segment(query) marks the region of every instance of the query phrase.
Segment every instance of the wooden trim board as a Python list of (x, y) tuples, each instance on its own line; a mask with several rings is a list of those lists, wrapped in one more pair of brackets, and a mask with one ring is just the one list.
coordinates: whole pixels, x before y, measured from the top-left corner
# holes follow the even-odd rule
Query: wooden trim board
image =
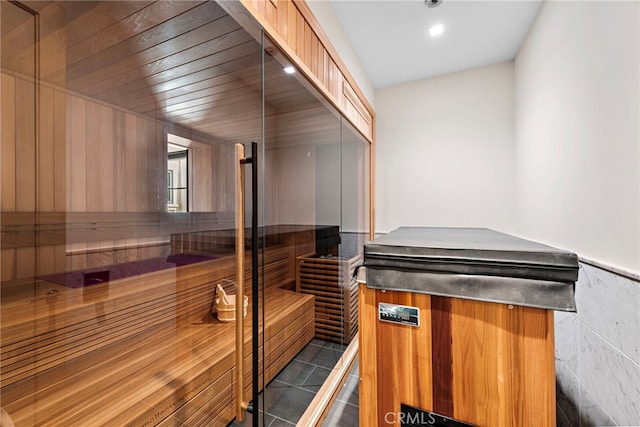
[[(358, 340), (356, 335), (356, 339), (352, 340), (340, 359), (338, 361), (305, 412), (297, 423), (297, 427), (309, 427), (321, 425), (328, 412), (330, 405), (334, 402), (338, 395), (340, 388), (345, 382), (349, 373), (353, 367), (357, 359), (358, 353)], [(361, 423), (360, 425), (366, 425)]]

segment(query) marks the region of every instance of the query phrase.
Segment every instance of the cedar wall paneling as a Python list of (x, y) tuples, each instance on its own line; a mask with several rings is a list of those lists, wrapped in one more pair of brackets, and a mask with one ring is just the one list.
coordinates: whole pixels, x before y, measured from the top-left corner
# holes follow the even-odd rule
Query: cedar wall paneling
[[(163, 184), (166, 173), (166, 149), (162, 124), (71, 94), (66, 94), (66, 108), (68, 117), (67, 138), (69, 149), (65, 171), (66, 191), (66, 212), (157, 212), (163, 210), (160, 201), (166, 199), (166, 191)], [(71, 263), (65, 267), (73, 270), (162, 255), (169, 247), (160, 243), (167, 238), (140, 237), (133, 233), (130, 238), (114, 240), (97, 240), (67, 236), (67, 258)], [(41, 132), (46, 133), (45, 123), (41, 122)], [(127, 250), (113, 250), (121, 247), (131, 248)]]
[[(149, 13), (153, 16), (173, 16), (189, 6), (184, 2), (171, 3), (168, 10), (147, 2), (128, 3), (123, 9), (110, 2), (81, 5), (75, 8), (62, 1), (41, 9), (40, 40), (47, 50), (40, 49), (40, 75), (49, 82), (37, 86), (27, 78), (17, 78), (35, 55), (18, 49), (3, 56), (3, 67), (10, 66), (2, 78), (2, 279), (29, 277), (47, 272), (89, 267), (136, 259), (154, 252), (149, 247), (167, 239), (158, 228), (147, 227), (144, 232), (132, 225), (138, 221), (156, 224), (158, 219), (145, 214), (165, 212), (166, 149), (163, 124), (134, 113), (64, 90), (65, 84), (81, 71), (70, 63), (87, 60), (92, 31), (116, 31), (107, 24), (114, 18), (120, 21), (119, 32), (134, 28), (125, 24), (139, 14)], [(300, 57), (308, 66), (307, 73), (317, 86), (328, 90), (329, 97), (370, 140), (371, 136), (371, 116), (345, 78), (332, 54), (298, 5), (290, 0), (254, 2), (259, 11), (267, 16), (289, 47), (286, 54)], [(228, 145), (198, 141), (192, 148), (194, 173), (200, 178), (192, 186), (192, 207), (194, 211), (231, 213), (234, 206), (225, 189), (233, 186), (233, 154)], [(78, 231), (77, 222), (92, 223), (91, 216), (101, 213), (126, 213), (130, 216), (121, 221), (132, 226), (128, 235), (114, 226), (114, 237), (101, 233), (100, 238)], [(230, 132), (238, 127), (245, 132), (254, 125), (237, 121), (236, 112), (228, 108), (229, 120), (224, 129)], [(300, 212), (290, 219), (297, 223), (311, 219), (303, 208), (307, 203), (292, 201), (290, 212)], [(271, 217), (275, 220), (290, 215), (273, 204)], [(21, 27), (15, 34), (15, 40), (23, 40), (30, 33)], [(304, 200), (311, 199), (313, 185), (309, 181)], [(7, 226), (20, 226), (21, 233), (7, 233)], [(95, 43), (108, 43), (109, 37), (91, 37)], [(55, 228), (59, 234), (42, 232), (45, 224), (47, 229)], [(190, 139), (191, 134), (174, 129), (177, 134)], [(277, 189), (287, 195), (286, 183)], [(112, 254), (104, 255), (104, 248), (113, 248)], [(10, 44), (11, 38), (3, 37), (3, 45)], [(160, 245), (158, 251), (165, 251), (168, 247)], [(94, 7), (96, 13), (83, 13)], [(126, 35), (117, 32), (118, 40)], [(87, 20), (97, 18), (90, 26)], [(131, 96), (131, 103), (139, 98)]]
[(275, 208), (274, 217), (266, 219), (273, 224), (316, 224), (315, 212), (316, 194), (316, 181), (322, 178), (317, 176), (316, 163), (316, 146), (308, 145), (285, 147), (267, 151), (267, 160), (271, 156), (273, 158), (269, 165), (278, 173), (274, 176), (275, 182), (270, 183), (274, 192), (276, 203), (270, 203)]
[(4, 74), (1, 74), (1, 116), (1, 163), (2, 173), (0, 207), (1, 212), (10, 211), (15, 211), (16, 203), (16, 190), (15, 181), (16, 171), (15, 118), (16, 114), (15, 107), (15, 78)]
[(22, 79), (13, 79), (15, 95), (14, 103), (15, 117), (15, 159), (16, 163), (15, 174), (16, 196), (14, 210), (20, 212), (34, 212), (36, 207), (36, 170), (35, 153), (36, 149), (35, 106), (35, 87), (33, 83)]
[[(38, 129), (35, 122), (35, 86), (33, 81), (2, 72), (2, 151), (1, 202), (3, 231), (20, 223), (21, 233), (2, 233), (2, 281), (73, 269), (80, 269), (164, 255), (169, 251), (168, 236), (158, 229), (156, 235), (131, 236), (112, 240), (96, 239), (75, 231), (77, 216), (70, 220), (71, 213), (138, 213), (136, 221), (145, 213), (164, 212), (166, 196), (166, 142), (164, 124), (46, 85), (38, 85)], [(193, 210), (201, 212), (230, 211), (234, 207), (223, 186), (232, 184), (233, 168), (232, 148), (224, 144), (200, 143), (193, 147), (193, 173), (200, 177), (193, 188)], [(41, 231), (45, 227), (54, 228), (59, 232), (51, 236)], [(134, 219), (122, 216), (123, 225)], [(219, 191), (211, 190), (214, 182)]]

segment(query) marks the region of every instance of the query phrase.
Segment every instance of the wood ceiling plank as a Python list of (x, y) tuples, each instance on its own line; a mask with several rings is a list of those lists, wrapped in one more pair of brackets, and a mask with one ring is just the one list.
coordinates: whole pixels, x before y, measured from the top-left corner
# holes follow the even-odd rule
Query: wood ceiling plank
[[(170, 105), (174, 103), (182, 102), (202, 96), (206, 96), (234, 89), (241, 89), (252, 90), (259, 93), (260, 87), (255, 90), (255, 85), (260, 83), (260, 65), (255, 66), (250, 66), (240, 71), (223, 75), (171, 90), (151, 95), (143, 99), (127, 98), (118, 104), (137, 111), (152, 111), (159, 107)], [(254, 89), (248, 86), (253, 85)]]
[(46, 7), (41, 8), (37, 5), (38, 1), (26, 1), (25, 5), (37, 11), (40, 15), (40, 36), (45, 37), (63, 27), (68, 23), (74, 20), (97, 7), (101, 3), (97, 1), (89, 1), (80, 0), (76, 1), (64, 1), (50, 2)]
[(272, 105), (277, 105), (279, 111), (286, 112), (297, 109), (309, 104), (317, 103), (318, 101), (312, 96), (306, 96), (300, 93), (300, 90), (294, 89), (290, 89), (288, 90), (284, 90), (271, 94), (267, 93), (266, 96), (267, 102)]
[(2, 37), (2, 44), (0, 50), (0, 65), (4, 68), (20, 74), (24, 74), (33, 77), (35, 70), (34, 63), (35, 65), (36, 20), (35, 15), (14, 4), (6, 2), (2, 2), (0, 27), (11, 26), (14, 28)]
[[(165, 100), (157, 105), (158, 98), (148, 99), (144, 101), (151, 105), (151, 110), (145, 111), (144, 114), (155, 114), (160, 117), (164, 117), (186, 106), (191, 107), (204, 104), (213, 100), (218, 99), (222, 101), (215, 102), (216, 108), (222, 105), (227, 105), (235, 102), (224, 102), (224, 98), (232, 99), (247, 92), (249, 97), (259, 97), (261, 86), (260, 67), (258, 66), (251, 70), (244, 69), (240, 72), (222, 76), (177, 89), (176, 91), (158, 94)], [(291, 77), (281, 72), (281, 67), (276, 64), (277, 74), (270, 70), (264, 74), (272, 78), (265, 82), (267, 93), (280, 94), (276, 97), (267, 96), (267, 103), (277, 99), (288, 101), (296, 101), (291, 108), (295, 108), (299, 105), (315, 101), (314, 97), (309, 94)], [(275, 68), (272, 63), (269, 68)], [(178, 96), (172, 98), (173, 94)]]
[[(155, 111), (170, 111), (168, 110), (161, 110), (161, 108), (173, 106), (177, 103), (180, 103), (208, 96), (219, 95), (231, 97), (238, 96), (245, 94), (251, 94), (255, 97), (260, 97), (260, 91), (251, 89), (242, 82), (236, 79), (233, 79), (228, 83), (216, 85), (197, 91), (155, 103), (155, 107), (151, 107)], [(148, 109), (147, 111), (152, 111)]]
[[(48, 46), (42, 58), (44, 65), (50, 58), (57, 57), (57, 63), (65, 64), (59, 55), (66, 55), (67, 60), (65, 69), (50, 70), (49, 76), (61, 75), (63, 86), (78, 93), (154, 119), (160, 119), (170, 125), (226, 140), (244, 140), (250, 135), (259, 136), (263, 117), (261, 95), (264, 71), (267, 117), (273, 117), (274, 112), (288, 112), (307, 109), (317, 101), (294, 76), (284, 74), (281, 63), (267, 56), (262, 71), (260, 45), (213, 2), (177, 1), (156, 2), (97, 2), (86, 5), (83, 13), (75, 12), (74, 19), (61, 25), (60, 10), (66, 11), (71, 4), (63, 6), (53, 3), (44, 8), (55, 18), (48, 36), (42, 40), (42, 47)], [(301, 27), (302, 33), (297, 42), (306, 46), (311, 42), (310, 56), (320, 58), (320, 43), (305, 34), (306, 28)], [(300, 132), (296, 129), (287, 129), (287, 135), (293, 140)], [(325, 67), (319, 59), (316, 68)]]
[[(185, 12), (134, 36), (103, 50), (97, 55), (93, 55), (73, 64), (73, 58), (68, 62), (72, 64), (67, 70), (68, 79), (72, 80), (88, 75), (93, 72), (104, 69), (112, 64), (120, 62), (125, 58), (132, 58), (131, 63), (146, 63), (163, 55), (178, 51), (203, 41), (194, 37), (195, 34), (203, 34), (214, 26), (219, 27), (226, 25), (225, 32), (237, 29), (238, 25), (230, 25), (226, 22), (216, 21), (225, 16), (224, 12), (214, 3), (206, 3)], [(208, 40), (207, 36), (203, 35), (201, 39)], [(164, 49), (158, 48), (164, 45)]]
[[(136, 1), (109, 1), (95, 2), (96, 6), (76, 18), (68, 15), (68, 22), (64, 26), (45, 36), (41, 36), (41, 40), (47, 39), (56, 33), (63, 32), (67, 48), (69, 48), (118, 22), (125, 20), (128, 16), (140, 11), (154, 2), (150, 0), (138, 0)], [(67, 2), (55, 2), (63, 6), (68, 6)]]
[(261, 98), (256, 93), (239, 90), (236, 90), (197, 99), (191, 101), (187, 103), (179, 104), (183, 106), (187, 105), (186, 107), (164, 110), (158, 112), (158, 116), (179, 116), (191, 113), (216, 109), (223, 109), (234, 104), (248, 102), (254, 102), (257, 104), (261, 104)]
[(236, 23), (227, 18), (221, 18), (225, 23), (209, 23), (198, 31), (193, 31), (146, 50), (135, 56), (123, 59), (115, 63), (94, 72), (82, 75), (78, 79), (69, 79), (69, 87), (84, 93), (90, 88), (90, 92), (96, 92), (96, 84), (100, 90), (106, 89), (104, 82), (110, 79), (118, 78), (120, 74), (127, 73), (127, 81), (142, 78), (227, 49), (250, 40), (250, 36), (245, 31), (238, 28)]
[[(167, 1), (155, 2), (100, 31), (96, 32), (91, 36), (69, 48), (66, 53), (68, 67), (82, 60), (93, 56), (136, 35), (144, 32), (196, 6), (201, 2), (174, 0), (176, 1)], [(49, 81), (58, 81), (61, 77), (57, 74), (42, 76)]]
[(200, 131), (216, 139), (226, 143), (235, 142), (245, 142), (253, 140), (257, 141), (262, 139), (261, 134), (262, 121), (260, 117), (256, 119), (244, 120), (238, 119), (225, 122), (216, 122), (204, 123), (199, 128)]
[(146, 96), (150, 93), (159, 93), (212, 78), (254, 65), (259, 58), (259, 47), (256, 43), (248, 42), (216, 54), (163, 71), (153, 75), (120, 85), (114, 84), (110, 90), (95, 94), (97, 98), (109, 101), (126, 97), (138, 98)]
[[(203, 81), (227, 74), (235, 73), (246, 68), (254, 67), (259, 64), (260, 58), (257, 54), (259, 50), (259, 46), (252, 43), (245, 45), (243, 49), (230, 49), (205, 59), (209, 63), (206, 68), (199, 70), (194, 70), (190, 73), (186, 72), (179, 77), (168, 80), (157, 84), (153, 86), (153, 91), (157, 93), (172, 90), (186, 85)], [(211, 59), (213, 56), (215, 60)]]
[(196, 101), (205, 98), (217, 96), (223, 99), (229, 99), (241, 96), (245, 96), (249, 98), (260, 98), (260, 92), (252, 91), (248, 89), (240, 83), (236, 81), (231, 83), (213, 88), (209, 88), (186, 95), (171, 99), (155, 104), (150, 107), (148, 105), (144, 107), (151, 108), (145, 112), (139, 111), (139, 113), (147, 115), (151, 117), (161, 117), (168, 113), (172, 112), (171, 107), (187, 102)]
[(11, 3), (4, 1), (0, 3), (0, 33), (4, 41), (6, 37), (11, 37), (10, 34), (15, 31), (19, 31), (19, 29), (22, 24), (33, 16), (29, 13)]
[(252, 93), (239, 93), (227, 95), (223, 93), (220, 102), (209, 102), (202, 104), (195, 105), (191, 107), (172, 111), (165, 113), (168, 116), (181, 118), (182, 117), (186, 118), (192, 116), (210, 114), (216, 109), (220, 111), (235, 108), (239, 110), (243, 108), (251, 110), (255, 108), (259, 108), (263, 105), (261, 99)]
[(261, 99), (256, 97), (256, 93), (242, 93), (234, 96), (228, 92), (222, 93), (196, 99), (181, 103), (174, 106), (168, 107), (162, 110), (160, 114), (169, 115), (178, 115), (199, 111), (220, 108), (240, 102), (244, 102), (252, 100), (258, 103), (261, 103)]
[(86, 13), (46, 36), (41, 36), (40, 44), (41, 48), (40, 53), (41, 66), (43, 75), (50, 75), (63, 69), (66, 65), (66, 61), (61, 61), (60, 57), (66, 58), (66, 49), (90, 37), (94, 34), (124, 19), (131, 14), (149, 5), (152, 1), (138, 1), (132, 2), (109, 1), (101, 3), (89, 13)]
[(172, 98), (163, 102), (164, 106), (160, 106), (158, 103), (154, 103), (153, 109), (146, 112), (146, 114), (159, 115), (170, 114), (174, 114), (178, 111), (185, 108), (175, 107), (175, 105), (184, 105), (189, 102), (190, 108), (205, 104), (213, 104), (209, 101), (214, 97), (220, 100), (214, 103), (215, 107), (212, 105), (211, 108), (215, 108), (233, 103), (237, 101), (231, 99), (238, 96), (242, 96), (246, 95), (247, 98), (253, 98), (260, 99), (260, 91), (253, 90), (236, 81), (231, 83), (210, 88), (196, 92), (187, 96), (182, 96), (177, 99), (184, 102), (176, 103), (176, 99)]
[(215, 117), (215, 121), (224, 121), (235, 117), (250, 118), (261, 117), (262, 113), (261, 108), (262, 107), (261, 103), (250, 99), (250, 100), (226, 106), (222, 109), (211, 110), (211, 109), (184, 114), (176, 114), (175, 117), (181, 124), (199, 122), (208, 117)]
[[(43, 38), (65, 26), (70, 20), (75, 18), (96, 7), (99, 3), (90, 1), (67, 1), (63, 2), (33, 1), (23, 1), (20, 3), (40, 15), (40, 24), (39, 29), (40, 37)], [(31, 14), (20, 7), (7, 1), (2, 1), (2, 28), (1, 32), (3, 40), (8, 43), (12, 43), (19, 39), (19, 35), (11, 36), (11, 33), (24, 21), (16, 11), (19, 10)]]
[(24, 4), (36, 12), (40, 13), (42, 9), (51, 5), (54, 2), (50, 1), (39, 0), (35, 1), (28, 0), (26, 1), (22, 1), (23, 5)]

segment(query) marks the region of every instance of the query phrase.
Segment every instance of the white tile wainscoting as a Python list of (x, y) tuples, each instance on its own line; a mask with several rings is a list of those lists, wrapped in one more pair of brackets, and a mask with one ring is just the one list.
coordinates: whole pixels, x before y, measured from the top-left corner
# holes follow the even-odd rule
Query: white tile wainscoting
[(555, 322), (556, 344), (556, 363), (558, 426), (640, 426), (640, 281), (636, 275), (623, 273), (613, 268), (603, 268), (593, 261), (581, 260), (581, 267), (576, 287), (577, 313), (556, 312)]

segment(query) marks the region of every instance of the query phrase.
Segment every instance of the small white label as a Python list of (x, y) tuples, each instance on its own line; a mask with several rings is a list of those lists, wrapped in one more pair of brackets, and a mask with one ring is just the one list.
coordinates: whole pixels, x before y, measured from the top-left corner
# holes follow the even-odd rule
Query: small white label
[(380, 302), (378, 306), (378, 317), (380, 321), (382, 321), (400, 324), (416, 327), (420, 327), (420, 311), (418, 307), (405, 306)]

